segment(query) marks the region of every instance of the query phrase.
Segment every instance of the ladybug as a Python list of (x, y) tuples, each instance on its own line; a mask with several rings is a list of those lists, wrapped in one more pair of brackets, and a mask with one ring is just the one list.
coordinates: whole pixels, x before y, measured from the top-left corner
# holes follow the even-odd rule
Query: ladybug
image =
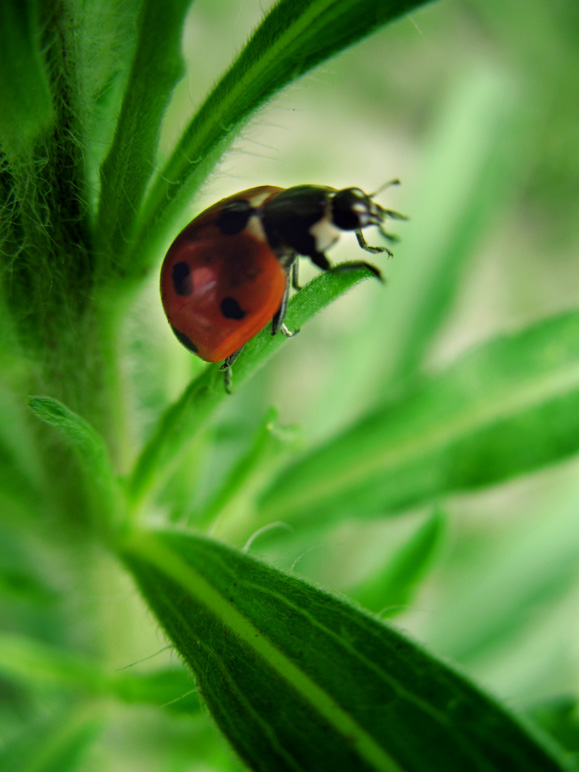
[[(301, 185), (285, 189), (272, 186), (254, 187), (226, 198), (205, 210), (180, 232), (168, 250), (161, 271), (161, 298), (167, 318), (178, 340), (193, 353), (209, 363), (224, 360), (221, 369), (226, 370), (226, 387), (229, 391), (231, 367), (244, 345), (271, 321), (273, 334), (292, 335), (284, 323), (290, 287), (290, 273), (294, 288), (299, 289), (297, 278), (298, 256), (306, 256), (323, 271), (331, 268), (324, 252), (339, 239), (341, 231), (355, 231), (360, 248), (370, 253), (391, 252), (384, 247), (368, 246), (361, 229), (374, 224), (387, 239), (394, 239), (381, 228), (386, 218), (405, 219), (402, 214), (383, 208), (358, 188), (337, 189), (314, 185)], [(337, 271), (366, 266), (380, 279), (379, 270), (362, 260), (338, 266)]]

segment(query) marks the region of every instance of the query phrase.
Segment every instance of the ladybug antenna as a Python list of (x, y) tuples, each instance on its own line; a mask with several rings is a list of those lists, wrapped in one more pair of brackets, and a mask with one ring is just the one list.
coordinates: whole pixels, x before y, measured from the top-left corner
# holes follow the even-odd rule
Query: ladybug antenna
[(370, 194), (369, 193), (369, 198), (375, 198), (378, 194), (382, 192), (389, 187), (396, 186), (401, 184), (399, 179), (393, 179), (386, 182), (379, 187), (378, 187), (376, 191)]
[[(384, 208), (377, 204), (375, 204), (380, 210), (383, 216), (396, 220), (403, 221), (407, 221), (409, 218), (405, 215), (394, 210)], [(394, 179), (385, 183), (381, 186), (373, 193), (369, 195), (369, 198), (373, 200), (377, 195), (389, 187), (396, 186), (401, 184), (399, 179)], [(387, 233), (380, 228), (383, 236), (391, 241), (398, 241), (397, 237)]]

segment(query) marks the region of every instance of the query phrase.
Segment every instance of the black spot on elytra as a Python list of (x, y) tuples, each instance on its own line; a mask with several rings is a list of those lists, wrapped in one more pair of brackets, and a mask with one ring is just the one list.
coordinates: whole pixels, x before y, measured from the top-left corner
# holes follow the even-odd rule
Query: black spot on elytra
[(198, 349), (196, 345), (192, 342), (188, 336), (176, 329), (177, 328), (172, 327), (172, 329), (179, 342), (183, 345), (193, 353), (198, 355)]
[(175, 264), (172, 269), (171, 276), (174, 289), (177, 294), (181, 296), (188, 296), (192, 294), (193, 290), (193, 283), (191, 273), (189, 266), (186, 262), (182, 261)]
[(226, 297), (221, 301), (220, 308), (221, 312), (225, 318), (229, 319), (240, 320), (245, 317), (246, 313), (241, 307), (236, 299), (231, 297)]
[(224, 205), (219, 213), (216, 224), (223, 235), (236, 235), (244, 230), (254, 210), (249, 201), (243, 200), (237, 200)]

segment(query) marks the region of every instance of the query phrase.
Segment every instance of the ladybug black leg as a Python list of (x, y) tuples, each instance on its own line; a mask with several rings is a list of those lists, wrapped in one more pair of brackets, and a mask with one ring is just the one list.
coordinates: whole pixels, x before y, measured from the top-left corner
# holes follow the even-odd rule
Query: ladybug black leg
[(232, 384), (232, 368), (230, 367), (225, 368), (221, 367), (220, 369), (224, 370), (224, 388), (228, 395), (230, 395), (233, 393), (231, 388)]
[(399, 241), (399, 237), (397, 235), (389, 233), (380, 226), (379, 225), (379, 230), (382, 236), (389, 241), (393, 243), (395, 243)]
[(232, 366), (240, 354), (244, 347), (242, 346), (232, 354), (224, 360), (219, 369), (224, 372), (224, 381), (225, 389), (228, 394), (232, 393), (231, 389), (232, 379)]
[(403, 221), (408, 221), (409, 217), (403, 214), (393, 210), (387, 209), (381, 209), (383, 214), (392, 219)]
[(389, 257), (393, 257), (393, 253), (385, 247), (373, 246), (368, 245), (365, 239), (364, 235), (361, 230), (356, 230), (356, 234), (357, 240), (359, 245), (363, 250), (372, 254), (382, 253), (386, 252)]
[(244, 347), (242, 346), (225, 359), (223, 363), (220, 367), (220, 370), (225, 370), (231, 367), (237, 359)]
[(287, 282), (283, 298), (279, 308), (272, 320), (272, 335), (276, 335), (285, 325), (283, 324), (286, 314), (289, 297), (289, 282)]
[(301, 289), (301, 285), (299, 283), (299, 262), (297, 258), (291, 267), (292, 277), (292, 285), (294, 289), (299, 291)]
[(300, 331), (298, 330), (291, 332), (284, 323), (287, 307), (289, 295), (289, 282), (288, 282), (282, 303), (272, 320), (272, 336), (280, 332), (286, 337), (292, 337)]
[(382, 275), (378, 268), (370, 263), (363, 261), (348, 261), (332, 268), (333, 271), (339, 273), (344, 273), (364, 267), (371, 271), (373, 275), (381, 281), (383, 281)]
[(313, 252), (307, 255), (317, 267), (324, 271), (328, 270), (332, 267), (326, 257), (324, 253), (320, 252)]

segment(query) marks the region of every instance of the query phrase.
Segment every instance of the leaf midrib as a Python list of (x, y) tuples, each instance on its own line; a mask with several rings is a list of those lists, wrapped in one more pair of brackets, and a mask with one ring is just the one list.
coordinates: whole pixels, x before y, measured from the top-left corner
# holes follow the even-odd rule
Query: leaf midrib
[(535, 380), (525, 388), (495, 395), (493, 400), (484, 401), (475, 409), (470, 408), (458, 414), (449, 423), (448, 416), (444, 415), (444, 422), (429, 426), (422, 433), (414, 434), (391, 447), (386, 445), (377, 451), (375, 447), (358, 455), (353, 465), (349, 458), (339, 470), (339, 474), (325, 475), (313, 489), (306, 486), (295, 486), (289, 494), (286, 490), (282, 501), (275, 500), (276, 512), (293, 510), (308, 504), (315, 489), (315, 499), (331, 497), (345, 489), (360, 486), (375, 477), (439, 448), (450, 445), (471, 434), (506, 419), (511, 419), (539, 405), (565, 395), (579, 388), (579, 365), (571, 369), (566, 362), (564, 372), (550, 373)]
[(366, 730), (336, 703), (334, 699), (270, 641), (266, 636), (211, 584), (200, 574), (184, 562), (178, 554), (165, 546), (153, 533), (140, 532), (133, 534), (125, 546), (128, 551), (155, 568), (187, 590), (197, 601), (208, 609), (226, 627), (259, 655), (296, 691), (350, 743), (355, 742), (358, 753), (374, 768), (383, 772), (401, 772), (401, 768), (369, 734)]

